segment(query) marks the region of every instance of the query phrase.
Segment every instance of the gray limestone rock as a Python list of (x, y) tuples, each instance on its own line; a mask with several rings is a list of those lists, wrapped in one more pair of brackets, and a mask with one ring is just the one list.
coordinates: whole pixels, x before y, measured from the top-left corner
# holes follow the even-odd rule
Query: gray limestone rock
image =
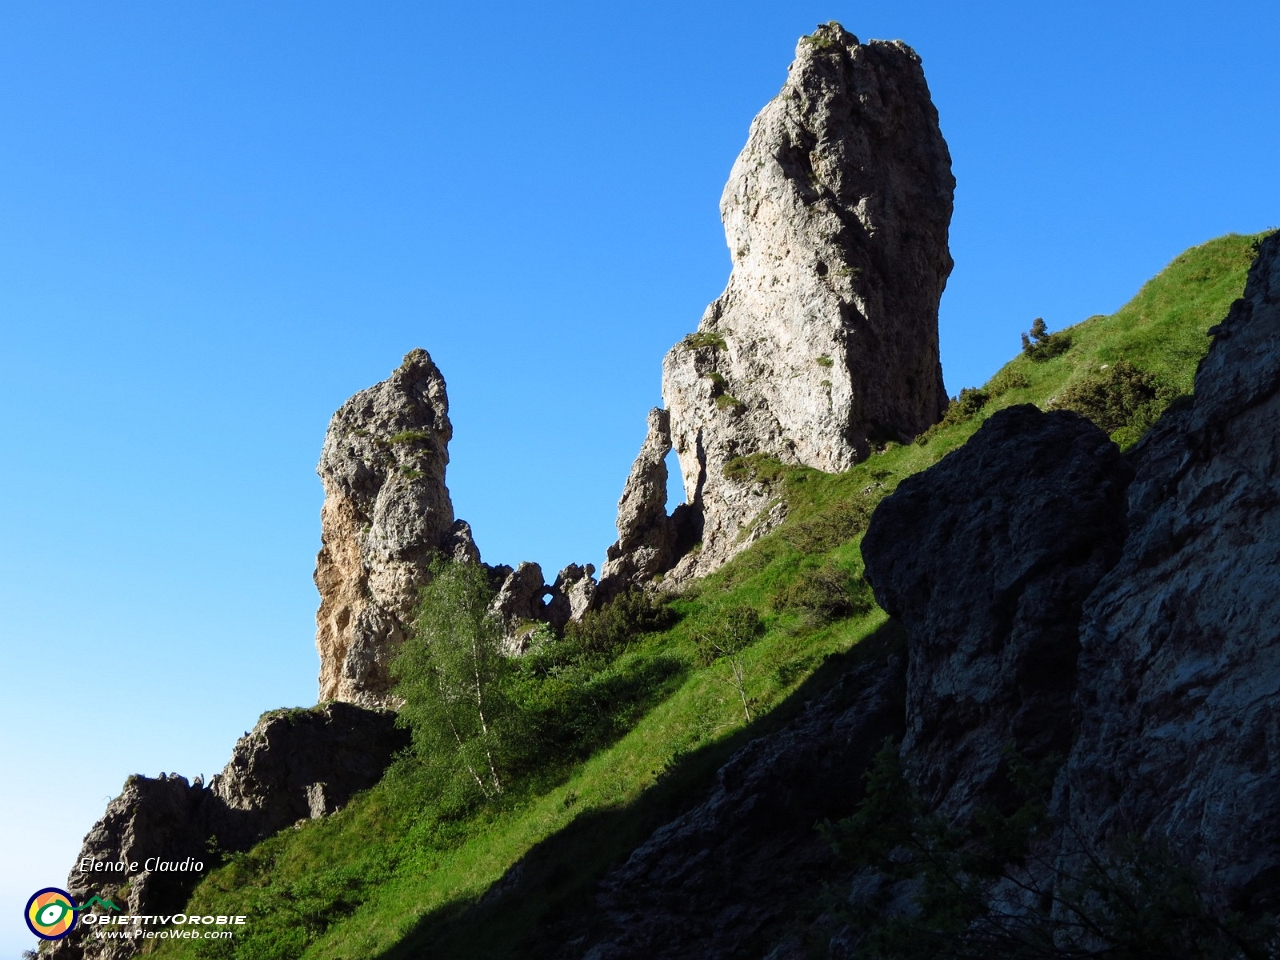
[(549, 624), (559, 632), (571, 620), (579, 620), (594, 605), (598, 585), (593, 575), (596, 568), (590, 564), (582, 565), (570, 564), (560, 571), (551, 587), (547, 613)]
[(532, 562), (522, 562), (505, 577), (492, 604), (492, 612), (502, 621), (506, 631), (505, 641), (506, 651), (510, 656), (525, 652), (531, 628), (538, 622), (546, 622), (548, 618), (547, 605), (543, 597), (550, 591), (544, 581), (540, 565)]
[(337, 699), (374, 707), (390, 705), (388, 664), (404, 638), (420, 588), (429, 580), (428, 564), (438, 556), (477, 561), (479, 556), (466, 523), (455, 520), (445, 478), (451, 427), (444, 379), (425, 350), (412, 350), (390, 378), (353, 396), (332, 416), (318, 468), (325, 492), (320, 548), (314, 578), (322, 599), (317, 615), (317, 645), (320, 656), (320, 700)]
[(1085, 605), (1079, 668), (1080, 732), (1057, 788), (1072, 833), (1098, 848), (1133, 834), (1172, 848), (1198, 870), (1214, 903), (1245, 910), (1280, 911), (1280, 234), (1263, 242), (1242, 298), (1232, 306), (1197, 374), (1194, 406), (1167, 419), (1143, 446), (1130, 498), (1129, 537), (1119, 562)]
[(604, 576), (643, 578), (669, 563), (670, 521), (657, 509), (660, 451), (669, 437), (679, 459), (692, 530), (702, 549), (686, 553), (671, 575), (676, 582), (714, 569), (781, 519), (776, 491), (727, 466), (737, 458), (757, 454), (828, 471), (846, 470), (881, 442), (908, 439), (939, 419), (947, 403), (938, 355), (937, 309), (952, 262), (946, 245), (955, 182), (918, 56), (901, 42), (860, 42), (837, 24), (827, 24), (801, 40), (782, 91), (757, 115), (722, 196), (721, 209), (733, 267), (725, 292), (708, 307), (696, 332), (674, 347), (664, 359), (662, 389), (670, 430), (651, 417), (650, 432), (620, 503), (619, 535)]
[(1035, 759), (1070, 747), (1080, 611), (1085, 598), (1118, 558), (1123, 543), (1126, 490), (1133, 472), (1106, 435), (1078, 414), (1062, 411), (1043, 413), (1028, 404), (995, 413), (965, 445), (928, 470), (906, 479), (876, 510), (862, 544), (867, 577), (881, 606), (901, 621), (907, 632), (907, 726), (902, 748), (920, 792), (933, 807), (950, 816), (965, 816), (981, 803), (1004, 800), (1003, 751), (1011, 747)]
[(618, 506), (617, 522), (618, 540), (608, 549), (600, 586), (607, 599), (633, 584), (645, 582), (671, 568), (677, 559), (678, 528), (675, 519), (666, 513), (668, 471), (665, 460), (672, 447), (668, 411), (655, 407), (648, 415), (648, 431), (640, 452), (634, 462)]
[(344, 806), (355, 793), (377, 783), (394, 753), (408, 745), (408, 731), (395, 726), (394, 713), (370, 710), (342, 702), (331, 702), (315, 708), (273, 711), (265, 714), (248, 734), (237, 742), (227, 766), (208, 783), (218, 810), (210, 822), (222, 850), (243, 849), (299, 820), (332, 813)]

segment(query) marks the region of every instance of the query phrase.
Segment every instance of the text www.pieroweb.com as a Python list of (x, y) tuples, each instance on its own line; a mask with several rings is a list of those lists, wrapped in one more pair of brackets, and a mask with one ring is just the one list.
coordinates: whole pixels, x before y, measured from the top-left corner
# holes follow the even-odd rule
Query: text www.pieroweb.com
[[(101, 916), (93, 933), (94, 939), (228, 939), (234, 938), (235, 931), (227, 929), (203, 929), (207, 926), (222, 927), (245, 924), (247, 918), (243, 916), (204, 916), (179, 914), (170, 916), (148, 915), (111, 917)], [(91, 917), (84, 917), (85, 921), (93, 923)]]

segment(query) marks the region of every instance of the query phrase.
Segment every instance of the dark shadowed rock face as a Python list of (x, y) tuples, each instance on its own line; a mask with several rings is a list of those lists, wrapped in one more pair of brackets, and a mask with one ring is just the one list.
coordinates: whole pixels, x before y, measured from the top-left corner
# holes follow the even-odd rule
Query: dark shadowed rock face
[(344, 806), (355, 793), (377, 783), (394, 753), (408, 744), (408, 731), (396, 727), (393, 714), (336, 702), (309, 710), (275, 711), (264, 716), (250, 733), (237, 742), (227, 766), (210, 781), (210, 792), (224, 812), (215, 817), (215, 833), (223, 849), (244, 849), (298, 820), (328, 815)]
[[(679, 581), (711, 572), (783, 518), (775, 491), (725, 467), (737, 457), (759, 454), (828, 471), (847, 470), (879, 442), (909, 439), (939, 419), (947, 403), (938, 355), (937, 305), (952, 266), (947, 241), (955, 178), (918, 56), (901, 42), (861, 41), (833, 22), (801, 40), (781, 91), (754, 120), (720, 201), (732, 269), (725, 292), (706, 309), (696, 332), (671, 349), (663, 361), (662, 392), (667, 420), (651, 427), (619, 505), (619, 537), (604, 576), (642, 580), (676, 562), (669, 578)], [(672, 446), (679, 459), (689, 516), (679, 517), (675, 533), (665, 511), (662, 457)], [(675, 541), (685, 542), (683, 559), (670, 554)]]
[(1280, 906), (1280, 234), (1265, 240), (1241, 300), (1232, 307), (1197, 374), (1194, 407), (1162, 425), (1143, 449), (1130, 500), (1129, 534), (1121, 560), (1091, 596), (1085, 608), (1079, 674), (1080, 735), (1058, 786), (1074, 831), (1098, 845), (1130, 833), (1168, 844), (1199, 868), (1214, 899), (1243, 908), (1276, 911)]
[(844, 676), (837, 687), (808, 705), (804, 713), (777, 732), (751, 741), (719, 771), (717, 786), (682, 814), (656, 831), (603, 881), (599, 902), (607, 914), (611, 932), (587, 948), (579, 947), (561, 954), (600, 960), (734, 957), (812, 896), (816, 886), (838, 866), (829, 843), (814, 828), (818, 821), (850, 814), (862, 791), (861, 773), (887, 737), (900, 735), (902, 712), (902, 663), (894, 656), (861, 665)]
[[(376, 784), (395, 752), (407, 745), (408, 733), (395, 727), (393, 713), (366, 710), (346, 703), (332, 703), (313, 709), (269, 712), (237, 743), (227, 766), (206, 785), (172, 774), (155, 779), (133, 775), (86, 837), (77, 863), (69, 875), (67, 890), (77, 897), (106, 896), (131, 915), (165, 915), (181, 911), (197, 881), (226, 853), (242, 850), (296, 822), (329, 814), (344, 806), (355, 793)], [(142, 941), (96, 940), (86, 935), (88, 927), (77, 927), (73, 935), (53, 945), (52, 955), (70, 960), (82, 957), (109, 960), (133, 956)], [(81, 872), (78, 868), (83, 858), (106, 863), (138, 863), (137, 872)], [(198, 869), (147, 868), (152, 858), (174, 864), (189, 860), (203, 865)]]
[(1125, 493), (1133, 472), (1106, 435), (1077, 414), (1018, 406), (996, 413), (965, 445), (931, 469), (907, 479), (876, 510), (862, 545), (867, 576), (881, 605), (903, 623), (908, 637), (907, 728), (902, 747), (924, 798), (945, 813), (961, 816), (979, 801), (999, 799), (1002, 752), (1011, 746), (1035, 758), (1070, 747), (1080, 611), (1085, 598), (1119, 556), (1124, 534)]

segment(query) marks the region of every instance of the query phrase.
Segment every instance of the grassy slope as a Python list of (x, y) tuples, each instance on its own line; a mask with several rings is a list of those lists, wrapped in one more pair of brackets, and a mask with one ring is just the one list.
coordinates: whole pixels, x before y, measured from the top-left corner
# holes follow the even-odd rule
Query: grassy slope
[[(987, 387), (993, 398), (971, 419), (935, 430), (926, 445), (892, 446), (845, 474), (831, 475), (759, 462), (750, 467), (776, 484), (791, 506), (787, 522), (675, 602), (683, 620), (668, 632), (635, 639), (616, 666), (642, 673), (657, 663), (676, 663), (631, 729), (559, 780), (460, 818), (439, 816), (425, 797), (417, 807), (383, 783), (334, 816), (282, 832), (210, 875), (195, 892), (189, 912), (248, 913), (251, 922), (234, 942), (168, 941), (158, 951), (163, 957), (324, 958), (510, 956), (537, 955), (536, 927), (555, 917), (584, 910), (594, 881), (703, 784), (744, 740), (779, 724), (800, 700), (824, 686), (857, 644), (884, 625), (878, 608), (822, 626), (797, 609), (778, 609), (777, 597), (816, 568), (831, 564), (860, 576), (860, 527), (870, 509), (904, 477), (927, 467), (963, 443), (993, 411), (1016, 402), (1048, 405), (1069, 383), (1103, 364), (1125, 359), (1189, 393), (1196, 365), (1208, 347), (1207, 331), (1240, 293), (1256, 238), (1230, 235), (1183, 253), (1113, 316), (1091, 318), (1073, 328), (1072, 350), (1040, 365), (1018, 356)], [(724, 662), (699, 667), (692, 636), (721, 610), (745, 602), (760, 611), (769, 630), (744, 656), (756, 720), (748, 727)], [(526, 876), (521, 889), (537, 891), (494, 910), (473, 906), (522, 857)]]

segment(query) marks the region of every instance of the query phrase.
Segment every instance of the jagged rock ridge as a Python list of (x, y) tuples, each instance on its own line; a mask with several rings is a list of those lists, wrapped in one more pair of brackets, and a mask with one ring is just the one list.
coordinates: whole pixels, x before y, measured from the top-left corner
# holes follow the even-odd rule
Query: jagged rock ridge
[[(782, 518), (773, 491), (744, 472), (725, 473), (734, 459), (758, 453), (827, 471), (845, 470), (882, 441), (908, 439), (939, 419), (947, 403), (938, 355), (937, 313), (940, 296), (953, 263), (946, 247), (955, 178), (917, 55), (901, 42), (860, 42), (837, 24), (827, 24), (801, 40), (782, 91), (757, 116), (723, 193), (721, 211), (733, 265), (726, 291), (708, 307), (695, 333), (673, 348), (664, 359), (662, 387), (666, 424), (650, 419), (650, 431), (619, 504), (619, 539), (601, 576), (606, 595), (676, 564), (675, 580), (706, 574)], [(655, 467), (674, 446), (691, 515), (667, 517)], [(679, 559), (672, 545), (700, 541), (702, 548)]]

